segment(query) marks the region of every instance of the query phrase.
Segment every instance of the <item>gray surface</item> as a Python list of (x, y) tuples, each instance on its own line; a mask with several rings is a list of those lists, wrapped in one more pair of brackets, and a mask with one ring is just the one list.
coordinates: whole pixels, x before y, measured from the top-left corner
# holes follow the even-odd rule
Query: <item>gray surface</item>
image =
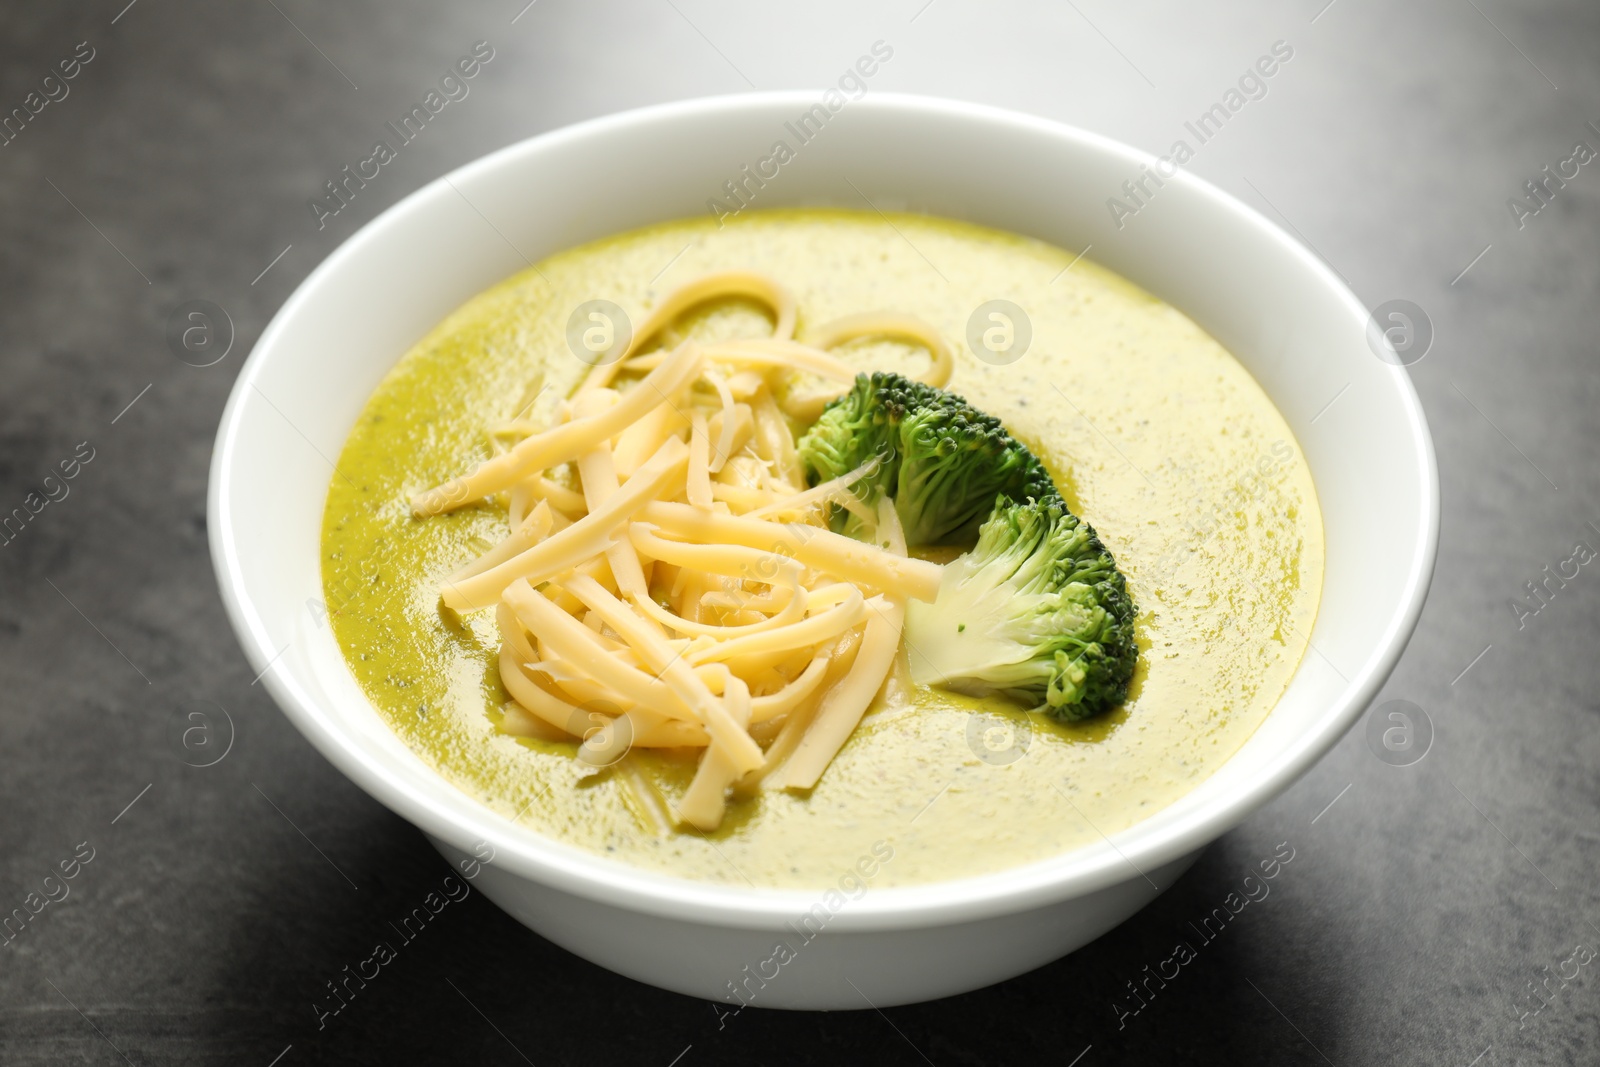
[[(96, 857), (0, 956), (0, 1059), (7, 1063), (260, 1063), (355, 1062), (643, 1062), (768, 1062), (1005, 1063), (1125, 1063), (1593, 1063), (1600, 1030), (1593, 962), (1537, 1016), (1520, 1021), (1529, 990), (1581, 944), (1600, 948), (1595, 637), (1600, 601), (1590, 566), (1520, 631), (1509, 601), (1582, 538), (1597, 547), (1595, 374), (1600, 164), (1589, 166), (1519, 232), (1505, 200), (1600, 122), (1600, 9), (1579, 0), (1424, 0), (1399, 12), (1374, 0), (1293, 3), (998, 5), (912, 0), (866, 13), (847, 3), (775, 11), (699, 0), (601, 5), (542, 0), (511, 25), (522, 0), (457, 6), (171, 1), (87, 5), (7, 5), (0, 17), (0, 108), (15, 107), (51, 64), (88, 38), (98, 55), (0, 158), (0, 508), (10, 510), (84, 439), (96, 458), (0, 555), (0, 910), (14, 908), (84, 839)], [(1277, 38), (1297, 54), (1192, 168), (1296, 229), (1372, 304), (1402, 296), (1425, 306), (1438, 332), (1433, 351), (1412, 369), (1438, 443), (1445, 516), (1437, 578), (1418, 633), (1381, 699), (1408, 698), (1428, 711), (1438, 735), (1426, 759), (1403, 769), (1376, 760), (1359, 727), (1295, 787), (1221, 841), (1157, 905), (1077, 955), (1002, 986), (934, 1005), (827, 1015), (745, 1013), (720, 1032), (710, 1006), (616, 978), (534, 937), (478, 897), (452, 909), (321, 1033), (311, 1007), (325, 980), (365, 955), (384, 919), (409, 908), (446, 870), (420, 836), (328, 767), (264, 697), (227, 628), (206, 555), (203, 493), (212, 435), (234, 373), (272, 312), (321, 258), (379, 210), (451, 167), (524, 136), (625, 107), (707, 93), (825, 84), (879, 37), (897, 50), (872, 85), (987, 101), (1079, 124), (1160, 151)], [(322, 181), (366, 152), (379, 127), (481, 37), (498, 52), (471, 90), (319, 234), (305, 205)], [(1297, 852), (1265, 901), (1252, 905), (1121, 1031), (1111, 1000), (1284, 840)], [(232, 354), (205, 370), (178, 363), (163, 341), (167, 312), (194, 297), (223, 304), (239, 331)], [(184, 765), (180, 717), (200, 700), (225, 706), (238, 734), (228, 757), (206, 770)]]

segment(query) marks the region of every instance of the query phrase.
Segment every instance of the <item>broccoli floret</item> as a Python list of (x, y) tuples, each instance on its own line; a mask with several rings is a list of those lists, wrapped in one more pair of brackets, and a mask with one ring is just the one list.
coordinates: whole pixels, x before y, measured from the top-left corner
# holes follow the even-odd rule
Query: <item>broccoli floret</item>
[[(973, 550), (947, 565), (936, 602), (909, 604), (906, 633), (914, 681), (977, 695), (1002, 694), (1063, 721), (1084, 720), (1124, 701), (1137, 656), (1133, 622), (1135, 610), (1114, 560), (1091, 528), (1069, 511), (1045, 468), (994, 419), (954, 394), (889, 373), (859, 376), (850, 391), (830, 404), (797, 445), (811, 484), (851, 472), (875, 456), (879, 465), (854, 485), (868, 504), (891, 495), (909, 544), (922, 545), (978, 539)], [(834, 528), (851, 532), (857, 526), (843, 512), (833, 515)]]
[[(859, 375), (851, 390), (831, 403), (797, 445), (811, 484), (850, 472), (875, 455), (880, 458), (879, 468), (854, 484), (857, 494), (871, 505), (886, 491), (893, 499), (909, 544), (919, 545), (971, 541), (999, 495), (1015, 501), (1060, 499), (1044, 466), (995, 419), (954, 394), (888, 372)], [(835, 513), (835, 528), (842, 527), (844, 517)]]
[(908, 605), (906, 637), (913, 680), (919, 684), (937, 684), (972, 695), (1002, 694), (1067, 723), (1089, 718), (1123, 702), (1137, 658), (1133, 621), (1135, 608), (1113, 558), (1090, 527), (1066, 509), (1058, 498), (1015, 503), (1001, 496), (971, 551), (947, 565), (935, 602)]

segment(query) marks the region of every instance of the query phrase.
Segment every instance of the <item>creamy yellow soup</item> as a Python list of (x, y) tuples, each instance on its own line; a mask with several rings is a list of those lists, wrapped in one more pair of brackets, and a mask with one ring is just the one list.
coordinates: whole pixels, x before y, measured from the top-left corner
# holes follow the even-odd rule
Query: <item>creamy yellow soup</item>
[[(1319, 503), (1295, 438), (1261, 388), (1227, 351), (1178, 311), (1074, 253), (1006, 233), (923, 216), (803, 210), (745, 214), (721, 227), (699, 219), (662, 224), (562, 252), (465, 303), (404, 356), (367, 403), (342, 452), (325, 507), (323, 577), (331, 625), (356, 679), (396, 732), (462, 791), (556, 840), (650, 869), (698, 880), (765, 887), (830, 888), (863, 857), (877, 856), (872, 886), (903, 885), (988, 873), (1052, 856), (1128, 827), (1181, 797), (1229, 758), (1275, 705), (1302, 657), (1320, 595), (1324, 547)], [(1009, 705), (926, 688), (883, 694), (809, 796), (780, 792), (733, 800), (720, 830), (661, 833), (617, 769), (583, 778), (572, 745), (509, 736), (500, 731), (499, 635), (490, 611), (459, 618), (439, 604), (437, 581), (508, 534), (506, 508), (484, 504), (424, 520), (412, 517), (407, 495), (466, 472), (489, 454), (489, 430), (515, 416), (543, 423), (588, 369), (568, 348), (568, 316), (586, 300), (612, 300), (638, 323), (666, 292), (707, 271), (764, 271), (791, 288), (799, 303), (799, 329), (855, 312), (893, 308), (933, 323), (958, 351), (950, 388), (997, 417), (1047, 464), (1072, 509), (1094, 525), (1124, 572), (1137, 607), (1140, 662), (1125, 706), (1091, 722), (1067, 727)], [(997, 297), (1023, 308), (1033, 334), (1025, 353), (1007, 366), (978, 358), (966, 341), (972, 312)], [(690, 313), (672, 334), (710, 338), (764, 332), (760, 309), (731, 300)], [(670, 803), (690, 782), (694, 762), (671, 751), (636, 751), (630, 758), (654, 794)], [(837, 350), (860, 367), (916, 371), (926, 356), (903, 345), (876, 341)]]

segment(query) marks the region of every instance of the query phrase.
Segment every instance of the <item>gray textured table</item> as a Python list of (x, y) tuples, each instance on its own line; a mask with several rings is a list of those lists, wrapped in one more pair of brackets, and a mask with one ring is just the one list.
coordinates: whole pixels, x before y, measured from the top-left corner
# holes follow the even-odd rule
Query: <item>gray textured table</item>
[[(568, 0), (379, 4), (97, 0), (87, 5), (8, 4), (0, 18), (0, 115), (19, 107), (0, 152), (0, 513), (47, 502), (0, 547), (0, 909), (41, 908), (0, 950), (0, 1062), (60, 1063), (730, 1062), (1534, 1064), (1597, 1061), (1600, 836), (1598, 579), (1588, 565), (1536, 601), (1526, 587), (1600, 539), (1596, 343), (1600, 322), (1600, 165), (1584, 166), (1535, 205), (1523, 183), (1564, 166), (1578, 140), (1600, 150), (1600, 8), (1580, 0), (1422, 0), (1401, 10), (1369, 0), (1189, 5), (898, 3), (869, 11), (844, 3), (775, 9), (695, 0), (579, 5)], [(329, 978), (366, 953), (374, 921), (406, 909), (444, 870), (421, 836), (326, 765), (261, 693), (225, 622), (207, 556), (203, 493), (214, 427), (240, 361), (282, 299), (340, 241), (391, 203), (447, 169), (522, 137), (624, 107), (705, 94), (826, 84), (878, 38), (896, 50), (872, 86), (973, 99), (1058, 118), (1161, 152), (1279, 39), (1294, 55), (1191, 165), (1284, 224), (1339, 270), (1368, 305), (1403, 297), (1425, 307), (1437, 337), (1413, 372), (1438, 444), (1445, 512), (1437, 578), (1417, 635), (1383, 695), (1425, 708), (1436, 734), (1426, 759), (1405, 768), (1379, 762), (1358, 727), (1299, 784), (1221, 841), (1155, 906), (1071, 958), (994, 988), (939, 1004), (828, 1015), (746, 1012), (721, 1030), (709, 1005), (619, 979), (540, 940), (477, 896), (450, 910), (320, 1032), (312, 1006)], [(478, 39), (496, 56), (451, 108), (320, 231), (306, 202)], [(1284, 840), (1296, 856), (1271, 888), (1135, 1015), (1125, 990)], [(238, 333), (228, 357), (203, 369), (176, 360), (165, 338), (171, 310), (200, 298), (224, 307)], [(210, 768), (182, 740), (188, 710), (219, 705), (232, 717), (232, 748)]]

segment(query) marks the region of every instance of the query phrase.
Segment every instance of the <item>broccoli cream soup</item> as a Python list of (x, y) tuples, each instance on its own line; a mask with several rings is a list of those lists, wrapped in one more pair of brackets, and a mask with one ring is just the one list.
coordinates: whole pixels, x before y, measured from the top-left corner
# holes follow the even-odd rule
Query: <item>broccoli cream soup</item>
[[(464, 304), (400, 359), (358, 417), (330, 485), (322, 535), (324, 587), (331, 624), (355, 678), (395, 732), (461, 790), (554, 840), (669, 875), (744, 886), (823, 888), (874, 855), (873, 887), (994, 873), (1097, 841), (1168, 806), (1228, 760), (1273, 708), (1302, 658), (1321, 592), (1324, 541), (1318, 503), (1296, 440), (1261, 388), (1223, 348), (1179, 312), (1074, 253), (1013, 235), (928, 217), (801, 209), (663, 224), (559, 253)], [(1032, 530), (1080, 577), (1044, 597), (1026, 565), (992, 563)], [(1004, 659), (1026, 626), (1049, 624), (1027, 674)], [(863, 441), (886, 424), (899, 428), (898, 453)], [(564, 733), (550, 707), (584, 712)], [(972, 590), (1017, 571), (983, 601)]]

